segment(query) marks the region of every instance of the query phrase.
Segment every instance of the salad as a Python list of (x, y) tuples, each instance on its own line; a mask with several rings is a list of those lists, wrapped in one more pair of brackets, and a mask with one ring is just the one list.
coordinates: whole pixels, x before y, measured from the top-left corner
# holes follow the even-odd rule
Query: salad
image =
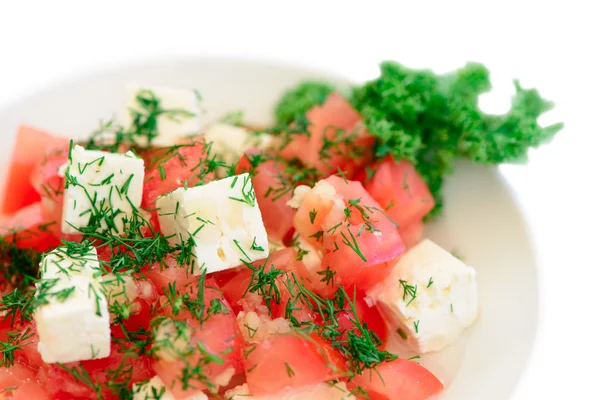
[[(303, 82), (284, 93), (275, 110), (275, 123), (267, 128), (247, 125), (238, 111), (215, 121), (203, 121), (200, 94), (192, 89), (128, 86), (124, 118), (105, 122), (83, 142), (25, 125), (19, 128), (1, 202), (0, 277), (0, 399), (128, 399), (141, 400), (202, 399), (373, 399), (425, 400), (438, 396), (448, 384), (419, 364), (419, 354), (440, 351), (455, 342), (478, 317), (476, 269), (423, 236), (424, 222), (443, 211), (442, 185), (458, 157), (486, 164), (523, 161), (529, 148), (548, 141), (562, 126), (541, 127), (536, 119), (552, 106), (533, 89), (523, 89), (517, 82), (512, 107), (506, 115), (485, 115), (477, 106), (478, 95), (491, 88), (487, 69), (475, 63), (451, 74), (440, 75), (388, 62), (381, 64), (381, 77), (360, 86), (339, 89), (326, 82)], [(416, 354), (403, 359), (387, 346), (392, 335)]]

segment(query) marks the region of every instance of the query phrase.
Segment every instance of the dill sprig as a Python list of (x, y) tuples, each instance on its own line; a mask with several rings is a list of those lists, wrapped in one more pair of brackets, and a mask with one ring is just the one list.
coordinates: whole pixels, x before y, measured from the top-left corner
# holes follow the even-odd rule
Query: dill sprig
[(266, 306), (267, 306), (270, 312), (272, 308), (272, 301), (276, 304), (280, 304), (281, 298), (281, 293), (277, 283), (279, 277), (284, 275), (284, 271), (275, 268), (275, 267), (272, 263), (268, 269), (269, 262), (268, 257), (261, 266), (257, 267), (243, 260), (244, 265), (252, 271), (251, 280), (244, 293), (256, 293), (264, 298)]
[(24, 331), (18, 330), (11, 331), (6, 333), (7, 341), (0, 341), (0, 352), (1, 356), (0, 361), (0, 367), (10, 368), (15, 362), (15, 352), (22, 350), (24, 346), (30, 345), (34, 342), (30, 340), (34, 333), (28, 326)]
[(8, 287), (25, 288), (31, 285), (35, 281), (39, 264), (41, 260), (41, 252), (27, 248), (19, 248), (16, 243), (16, 237), (8, 234), (8, 239), (0, 236), (0, 289), (7, 289)]

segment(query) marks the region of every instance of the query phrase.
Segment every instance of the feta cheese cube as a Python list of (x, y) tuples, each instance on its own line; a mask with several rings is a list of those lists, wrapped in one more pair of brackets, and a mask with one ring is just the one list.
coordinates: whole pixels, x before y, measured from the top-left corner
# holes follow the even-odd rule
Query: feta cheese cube
[(477, 296), (476, 273), (474, 269), (468, 266), (448, 252), (429, 240), (424, 240), (401, 257), (389, 276), (385, 280), (368, 291), (367, 296), (371, 298), (393, 329), (404, 339), (409, 347), (420, 353), (424, 353), (441, 350), (456, 341), (465, 329), (475, 321), (477, 314)]
[(256, 396), (252, 395), (246, 383), (229, 390), (225, 394), (225, 398), (229, 400), (279, 400), (283, 399), (290, 400), (303, 400), (307, 399), (314, 400), (355, 400), (356, 398), (347, 388), (345, 382), (331, 383), (324, 382), (285, 390), (279, 393)]
[[(133, 400), (175, 400), (175, 398), (172, 394), (166, 387), (159, 376), (155, 376), (146, 382), (133, 385)], [(208, 396), (201, 391), (198, 391), (180, 400), (208, 400)]]
[[(130, 127), (134, 121), (134, 115), (136, 112), (146, 116), (148, 113), (138, 100), (138, 96), (145, 98), (158, 100), (158, 107), (165, 111), (156, 118), (158, 136), (152, 140), (152, 144), (158, 146), (170, 146), (178, 142), (181, 137), (193, 134), (198, 135), (201, 129), (200, 108), (200, 102), (197, 95), (193, 90), (164, 87), (152, 87), (142, 88), (134, 84), (129, 84), (126, 88), (126, 109), (123, 117), (123, 122), (126, 127)], [(146, 145), (149, 143), (145, 142), (140, 145)]]
[(272, 143), (272, 137), (265, 134), (259, 135), (251, 133), (245, 128), (223, 123), (217, 123), (209, 127), (204, 134), (204, 136), (207, 142), (212, 142), (212, 151), (219, 158), (229, 164), (237, 163), (245, 151), (251, 148), (266, 148)]
[(120, 154), (91, 150), (87, 150), (77, 145), (71, 149), (68, 162), (64, 172), (66, 182), (63, 203), (63, 219), (61, 227), (62, 232), (67, 234), (78, 233), (80, 229), (85, 228), (91, 225), (101, 229), (109, 228), (116, 233), (122, 233), (124, 228), (124, 220), (130, 220), (141, 204), (144, 178), (144, 163), (142, 159), (137, 157), (131, 152)]
[(107, 300), (101, 287), (102, 277), (96, 251), (93, 247), (80, 245), (79, 248), (70, 248), (62, 246), (47, 254), (40, 265), (40, 279), (36, 284), (36, 302), (40, 304), (35, 309), (34, 316), (39, 336), (38, 349), (45, 363), (66, 362), (104, 358), (110, 354), (110, 319)]
[(195, 258), (194, 274), (201, 274), (203, 268), (208, 273), (224, 270), (241, 265), (242, 261), (251, 262), (269, 257), (269, 245), (260, 210), (257, 204), (250, 175), (246, 173), (211, 182), (205, 185), (191, 188), (180, 188), (158, 199), (157, 203), (160, 227), (163, 234), (170, 237), (172, 242), (187, 242), (190, 237), (193, 241), (193, 254)]

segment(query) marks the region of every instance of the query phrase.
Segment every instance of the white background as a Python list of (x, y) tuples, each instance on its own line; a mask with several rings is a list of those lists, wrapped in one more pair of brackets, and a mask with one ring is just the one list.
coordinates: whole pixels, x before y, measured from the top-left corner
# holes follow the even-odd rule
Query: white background
[(528, 218), (539, 252), (543, 307), (540, 332), (533, 360), (513, 399), (569, 398), (599, 398), (597, 387), (600, 353), (597, 328), (600, 324), (600, 258), (592, 251), (599, 247), (598, 218), (599, 163), (591, 161), (598, 155), (600, 102), (599, 23), (592, 1), (540, 2), (479, 1), (475, 2), (362, 2), (356, 6), (349, 2), (303, 1), (253, 2), (109, 1), (92, 1), (0, 2), (0, 107), (66, 77), (141, 59), (191, 54), (220, 54), (281, 60), (321, 68), (358, 80), (374, 77), (378, 61), (391, 58), (415, 67), (432, 67), (439, 72), (453, 69), (470, 60), (483, 62), (490, 68), (496, 91), (482, 100), (483, 108), (500, 111), (508, 107), (512, 78), (521, 78), (523, 85), (539, 87), (543, 95), (557, 102), (557, 107), (544, 121), (564, 121), (567, 127), (551, 144), (533, 152), (528, 166), (503, 167)]

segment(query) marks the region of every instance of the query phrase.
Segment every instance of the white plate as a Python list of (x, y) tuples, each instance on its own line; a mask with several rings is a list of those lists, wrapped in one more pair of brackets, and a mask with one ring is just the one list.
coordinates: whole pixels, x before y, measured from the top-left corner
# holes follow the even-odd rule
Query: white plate
[[(503, 400), (509, 398), (529, 360), (537, 328), (538, 314), (538, 285), (535, 260), (526, 227), (507, 185), (496, 169), (477, 167), (462, 162), (447, 183), (445, 215), (428, 228), (429, 236), (447, 249), (459, 251), (467, 262), (477, 268), (480, 297), (480, 318), (459, 344), (440, 354), (425, 357), (421, 360), (444, 380), (454, 379), (443, 398), (449, 400)], [(145, 85), (163, 85), (198, 89), (204, 98), (207, 122), (233, 110), (243, 110), (249, 123), (266, 123), (270, 121), (274, 104), (284, 89), (306, 78), (324, 78), (346, 85), (343, 79), (289, 66), (230, 59), (188, 59), (165, 62), (150, 62), (92, 74), (55, 85), (0, 111), (0, 128), (5, 144), (0, 151), (3, 160), (7, 160), (10, 154), (14, 133), (20, 123), (27, 123), (68, 136), (83, 137), (97, 127), (99, 119), (109, 117), (122, 108), (125, 83), (133, 81)]]

